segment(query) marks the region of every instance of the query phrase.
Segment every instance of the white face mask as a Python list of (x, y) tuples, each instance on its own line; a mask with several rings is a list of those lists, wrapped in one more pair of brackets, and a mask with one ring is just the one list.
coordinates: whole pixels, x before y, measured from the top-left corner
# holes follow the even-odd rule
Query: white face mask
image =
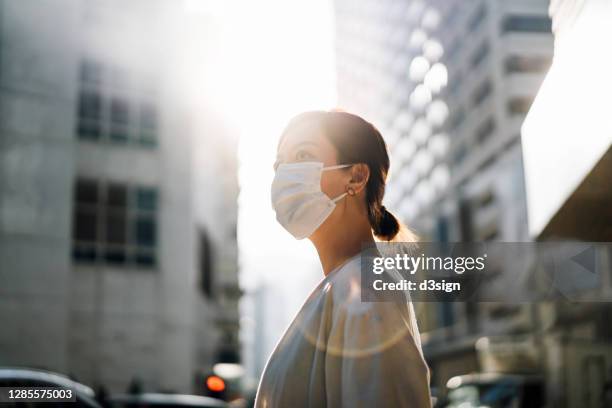
[(278, 165), (271, 189), (271, 198), (278, 222), (297, 239), (303, 239), (313, 234), (316, 230), (334, 210), (336, 203), (347, 195), (345, 192), (332, 200), (326, 194), (322, 192), (320, 184), (322, 171), (338, 169), (353, 166), (348, 164), (324, 167), (322, 162), (299, 162)]

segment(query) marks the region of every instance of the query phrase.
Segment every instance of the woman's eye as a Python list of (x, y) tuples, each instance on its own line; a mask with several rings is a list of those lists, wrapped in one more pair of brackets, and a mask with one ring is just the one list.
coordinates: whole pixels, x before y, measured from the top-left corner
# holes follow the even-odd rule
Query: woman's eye
[(312, 159), (314, 156), (310, 153), (304, 150), (301, 150), (296, 153), (296, 160), (301, 161)]

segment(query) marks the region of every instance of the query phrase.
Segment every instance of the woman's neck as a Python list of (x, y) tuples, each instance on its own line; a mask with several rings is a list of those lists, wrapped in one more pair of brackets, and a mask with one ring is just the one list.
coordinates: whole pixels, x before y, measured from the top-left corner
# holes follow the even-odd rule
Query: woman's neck
[(324, 234), (324, 238), (320, 238), (310, 237), (318, 253), (323, 270), (325, 276), (349, 259), (362, 251), (364, 245), (375, 243), (369, 223), (360, 223), (330, 234)]

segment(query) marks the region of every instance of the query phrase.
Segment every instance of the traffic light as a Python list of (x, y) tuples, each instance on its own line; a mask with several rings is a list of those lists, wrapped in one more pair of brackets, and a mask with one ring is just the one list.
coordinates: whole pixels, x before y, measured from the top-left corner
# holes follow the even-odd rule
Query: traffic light
[(205, 378), (205, 387), (207, 392), (209, 396), (216, 398), (223, 399), (225, 398), (226, 384), (224, 380), (220, 377), (216, 375), (210, 375)]

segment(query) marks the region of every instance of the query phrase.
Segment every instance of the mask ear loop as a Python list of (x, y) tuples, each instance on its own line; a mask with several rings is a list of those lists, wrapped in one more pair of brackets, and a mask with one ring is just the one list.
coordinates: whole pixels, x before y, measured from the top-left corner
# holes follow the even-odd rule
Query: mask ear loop
[(336, 203), (348, 195), (348, 193), (344, 192), (346, 193), (344, 193), (333, 199), (332, 198), (332, 202)]
[[(346, 192), (331, 200), (334, 203), (336, 203), (348, 195), (354, 195), (354, 191), (351, 187)], [(349, 167), (353, 166), (355, 164), (342, 164), (340, 165), (336, 165), (322, 168), (321, 171), (324, 171), (337, 169)], [(352, 191), (352, 194), (349, 193)]]
[(348, 187), (346, 192), (344, 193), (332, 200), (335, 204), (337, 202), (348, 195), (350, 196), (354, 196), (355, 195), (355, 191), (352, 187)]

